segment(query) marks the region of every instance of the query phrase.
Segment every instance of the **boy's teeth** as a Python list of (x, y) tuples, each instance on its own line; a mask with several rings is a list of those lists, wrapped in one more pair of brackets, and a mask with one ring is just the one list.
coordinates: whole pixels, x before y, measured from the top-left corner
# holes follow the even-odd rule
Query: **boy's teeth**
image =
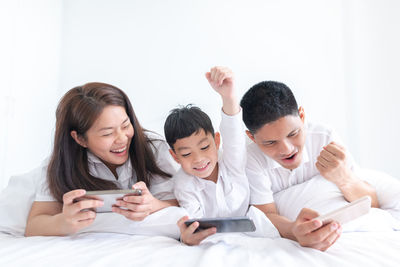
[(198, 169), (202, 169), (206, 167), (208, 165), (206, 164), (203, 166), (195, 168)]

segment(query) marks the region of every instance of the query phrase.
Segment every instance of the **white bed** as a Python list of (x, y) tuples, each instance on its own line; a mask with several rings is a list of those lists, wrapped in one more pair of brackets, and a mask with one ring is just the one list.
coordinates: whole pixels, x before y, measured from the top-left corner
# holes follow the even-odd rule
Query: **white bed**
[(285, 239), (254, 238), (241, 235), (227, 235), (209, 240), (196, 247), (182, 246), (176, 239), (160, 236), (150, 237), (134, 235), (103, 233), (88, 233), (70, 237), (15, 237), (4, 235), (0, 235), (0, 266), (147, 266), (208, 266), (349, 266), (400, 266), (400, 231), (396, 232), (362, 232), (344, 233), (338, 241), (327, 252), (321, 252), (317, 250), (301, 247), (295, 242)]
[[(11, 232), (12, 234), (0, 233), (0, 266), (160, 266), (262, 266), (400, 266), (400, 233), (397, 221), (387, 212), (370, 224), (374, 219), (367, 217), (345, 227), (345, 231), (337, 242), (325, 252), (303, 247), (293, 241), (281, 238), (265, 238), (251, 237), (244, 234), (219, 234), (206, 239), (201, 245), (194, 247), (183, 245), (175, 239), (177, 235), (177, 229), (174, 223), (181, 213), (177, 207), (173, 212), (166, 211), (159, 213), (157, 218), (145, 228), (146, 222), (138, 223), (127, 230), (130, 226), (125, 227), (110, 217), (99, 218), (96, 228), (88, 229), (81, 233), (67, 237), (22, 237), (21, 232), (5, 230), (3, 222), (3, 232)], [(296, 212), (302, 205), (322, 211), (333, 208), (334, 199), (339, 199), (336, 189), (323, 179), (313, 179), (275, 196), (281, 212)], [(369, 172), (370, 176), (379, 177), (381, 181), (386, 179), (385, 174)], [(399, 182), (395, 181), (391, 191), (398, 195)], [(395, 218), (397, 206), (392, 206), (387, 209), (392, 209)], [(381, 201), (385, 202), (385, 197), (390, 196), (390, 192), (382, 196)], [(4, 208), (4, 196), (0, 204), (0, 208)], [(329, 203), (325, 203), (319, 199), (330, 199)], [(110, 224), (110, 220), (115, 222), (112, 227), (105, 226)], [(0, 220), (5, 217), (4, 212), (0, 216)], [(154, 221), (160, 224), (155, 226)], [(383, 188), (378, 186), (378, 191)]]

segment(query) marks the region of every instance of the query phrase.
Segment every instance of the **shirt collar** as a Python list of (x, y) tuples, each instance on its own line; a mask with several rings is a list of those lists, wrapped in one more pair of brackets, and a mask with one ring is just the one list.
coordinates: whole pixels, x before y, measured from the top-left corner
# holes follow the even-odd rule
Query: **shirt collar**
[(104, 164), (100, 159), (91, 152), (88, 149), (87, 151), (87, 156), (89, 164), (95, 164), (99, 163), (100, 164)]
[[(107, 180), (114, 181), (117, 179), (115, 177), (106, 165), (96, 156), (91, 152), (87, 150), (88, 165), (90, 174), (96, 177)], [(122, 165), (117, 167), (118, 181), (121, 182), (131, 178), (132, 176), (132, 166), (130, 158), (128, 158), (128, 160)]]

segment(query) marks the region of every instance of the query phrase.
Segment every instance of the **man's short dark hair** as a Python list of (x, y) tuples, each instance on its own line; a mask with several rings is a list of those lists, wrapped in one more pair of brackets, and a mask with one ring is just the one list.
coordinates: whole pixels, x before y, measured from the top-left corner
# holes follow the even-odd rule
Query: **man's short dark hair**
[(243, 111), (243, 120), (246, 126), (251, 133), (254, 134), (266, 124), (277, 120), (288, 115), (298, 115), (298, 106), (295, 98), (289, 87), (282, 83), (273, 81), (264, 81), (255, 85), (248, 90), (243, 97), (240, 103)]
[(214, 129), (211, 121), (208, 115), (199, 108), (190, 104), (188, 105), (173, 109), (170, 113), (165, 122), (164, 127), (164, 132), (166, 140), (170, 147), (174, 150), (173, 146), (178, 139), (180, 139), (191, 136), (193, 133), (197, 133), (201, 130), (204, 130), (206, 134), (210, 132), (214, 138)]

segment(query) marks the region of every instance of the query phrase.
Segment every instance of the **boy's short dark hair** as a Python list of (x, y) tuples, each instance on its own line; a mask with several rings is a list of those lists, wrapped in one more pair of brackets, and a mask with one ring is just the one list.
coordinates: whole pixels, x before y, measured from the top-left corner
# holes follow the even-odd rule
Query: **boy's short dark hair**
[(246, 126), (251, 133), (254, 134), (266, 124), (277, 120), (288, 115), (298, 115), (298, 106), (295, 98), (289, 87), (282, 83), (273, 81), (264, 81), (255, 85), (248, 90), (243, 97), (240, 103), (243, 114), (243, 120)]
[(170, 113), (165, 122), (164, 127), (164, 132), (166, 140), (170, 147), (174, 150), (173, 146), (177, 140), (190, 136), (194, 133), (204, 130), (206, 134), (210, 132), (214, 138), (214, 129), (211, 121), (208, 115), (199, 108), (190, 104), (189, 105), (176, 108), (170, 111)]

